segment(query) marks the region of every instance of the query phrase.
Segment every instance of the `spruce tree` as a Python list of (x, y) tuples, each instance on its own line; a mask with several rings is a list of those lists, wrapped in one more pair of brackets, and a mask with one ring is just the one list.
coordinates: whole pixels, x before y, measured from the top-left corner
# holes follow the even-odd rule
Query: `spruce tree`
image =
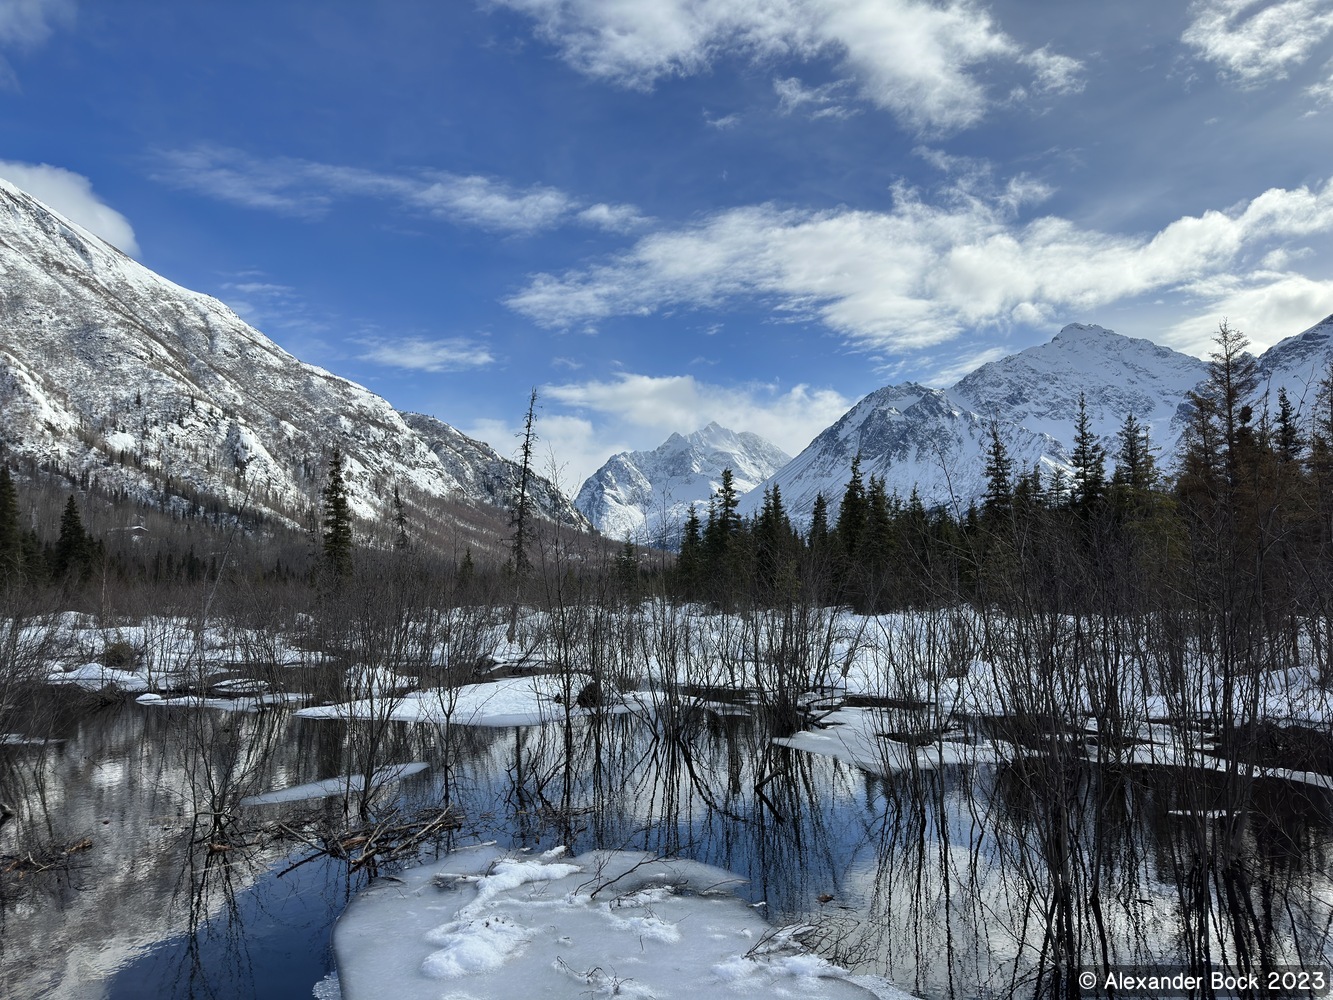
[(1075, 427), (1074, 450), (1071, 459), (1073, 470), (1073, 490), (1070, 500), (1072, 508), (1084, 517), (1089, 516), (1101, 499), (1106, 486), (1105, 465), (1105, 450), (1097, 441), (1091, 427), (1084, 394), (1080, 393)]
[(810, 529), (808, 536), (808, 546), (813, 551), (821, 549), (827, 544), (829, 537), (828, 513), (827, 502), (822, 493), (817, 493), (813, 506)]
[(408, 549), (409, 539), (407, 533), (407, 521), (404, 504), (397, 485), (395, 484), (392, 497), (393, 517), (393, 522), (395, 530), (394, 547), (400, 551)]
[(849, 556), (853, 554), (860, 541), (865, 525), (867, 516), (865, 487), (862, 479), (861, 468), (861, 456), (859, 451), (852, 461), (849, 480), (840, 507), (835, 532), (844, 553)]
[(72, 493), (68, 499), (61, 518), (59, 534), (53, 554), (52, 564), (53, 576), (58, 581), (74, 580), (83, 576), (91, 559), (90, 541), (84, 529), (75, 499)]
[(1285, 465), (1298, 462), (1304, 449), (1304, 441), (1296, 418), (1295, 409), (1284, 387), (1279, 389), (1276, 440), (1275, 445), (1279, 462)]
[(19, 511), (16, 491), (7, 465), (0, 465), (0, 585), (18, 577), (23, 565), (23, 542), (19, 521)]
[(997, 421), (992, 419), (990, 427), (990, 443), (985, 470), (987, 486), (983, 501), (983, 510), (988, 517), (999, 517), (1010, 512), (1012, 501), (1012, 461), (1009, 456), (1008, 451), (1000, 435)]
[(341, 451), (336, 446), (329, 461), (328, 480), (322, 494), (323, 502), (322, 520), (323, 536), (323, 552), (325, 564), (334, 577), (342, 579), (349, 577), (352, 571), (353, 540), (350, 509), (347, 498)]

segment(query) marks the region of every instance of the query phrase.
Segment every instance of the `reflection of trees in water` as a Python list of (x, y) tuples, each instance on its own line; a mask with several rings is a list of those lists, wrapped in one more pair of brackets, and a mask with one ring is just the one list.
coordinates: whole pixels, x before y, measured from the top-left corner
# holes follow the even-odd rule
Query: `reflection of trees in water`
[[(493, 728), (395, 723), (379, 740), (387, 761), (425, 760), (433, 767), (373, 802), (375, 817), (449, 803), (465, 821), (430, 847), (440, 852), (487, 837), (521, 846), (624, 847), (712, 862), (751, 880), (740, 892), (767, 904), (774, 920), (801, 919), (815, 926), (807, 939), (827, 955), (927, 996), (1065, 993), (1069, 969), (1084, 963), (1203, 961), (1238, 955), (1255, 965), (1319, 960), (1328, 948), (1330, 803), (1324, 792), (1269, 780), (1237, 791), (1235, 774), (1099, 765), (1075, 754), (1024, 753), (1005, 765), (888, 771), (886, 777), (774, 744), (762, 720), (709, 709), (701, 699), (675, 699), (661, 713), (600, 710), (544, 726)], [(356, 744), (355, 722), (129, 706), (66, 721), (63, 745), (0, 755), (21, 808), (4, 844), (94, 834), (96, 844), (63, 881), (35, 880), (0, 902), (0, 989), (22, 996), (67, 974), (50, 956), (64, 944), (132, 956), (152, 943), (180, 938), (155, 965), (164, 996), (232, 996), (273, 974), (256, 953), (255, 927), (279, 923), (282, 903), (299, 890), (318, 900), (303, 935), (323, 941), (328, 924), (364, 879), (327, 859), (276, 878), (273, 863), (301, 844), (274, 838), (277, 822), (302, 830), (343, 829), (349, 820), (341, 796), (256, 810), (237, 807), (244, 794), (349, 772)], [(1240, 795), (1246, 809), (1232, 823), (1212, 810)]]

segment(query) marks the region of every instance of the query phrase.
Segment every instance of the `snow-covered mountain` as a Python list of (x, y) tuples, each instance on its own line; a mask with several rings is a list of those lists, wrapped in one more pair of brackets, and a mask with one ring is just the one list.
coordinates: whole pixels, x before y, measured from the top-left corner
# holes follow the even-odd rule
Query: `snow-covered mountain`
[(653, 451), (624, 452), (613, 456), (584, 483), (574, 503), (600, 531), (611, 537), (667, 547), (674, 546), (691, 505), (707, 499), (719, 486), (723, 470), (730, 467), (738, 494), (751, 490), (789, 462), (791, 457), (755, 433), (733, 431), (713, 423), (687, 436), (674, 434)]
[[(332, 449), (342, 449), (351, 507), (363, 519), (382, 515), (396, 485), (408, 500), (452, 499), (470, 503), (506, 503), (506, 459), (432, 418), (405, 416), (367, 389), (293, 357), (211, 297), (179, 287), (142, 266), (7, 182), (0, 181), (0, 442), (9, 453), (95, 480), (103, 488), (181, 509), (210, 503), (269, 515), (294, 524), (317, 501)], [(539, 490), (543, 514), (584, 526), (585, 519), (547, 483)]]
[(1104, 441), (1111, 441), (1130, 411), (1150, 432), (1151, 443), (1165, 455), (1173, 455), (1180, 431), (1171, 425), (1186, 394), (1206, 376), (1208, 363), (1146, 340), (1124, 337), (1097, 325), (1068, 324), (1050, 341), (979, 367), (948, 390), (950, 397), (964, 407), (986, 416), (998, 415), (999, 419), (1070, 444), (1081, 392), (1084, 396), (1092, 430)]
[[(914, 488), (927, 506), (944, 504), (959, 510), (983, 495), (992, 421), (996, 424), (1017, 473), (1040, 464), (1047, 473), (1068, 466), (1080, 393), (1084, 395), (1092, 429), (1111, 451), (1115, 446), (1115, 435), (1129, 412), (1150, 429), (1151, 442), (1166, 465), (1174, 454), (1181, 428), (1173, 421), (1187, 393), (1206, 376), (1207, 363), (1142, 339), (1127, 338), (1096, 325), (1070, 324), (1049, 342), (982, 366), (945, 391), (909, 383), (880, 389), (864, 398), (765, 485), (779, 485), (785, 505), (799, 523), (807, 521), (816, 495), (822, 493), (835, 513), (849, 478), (852, 458), (861, 453), (863, 476), (883, 476), (890, 491), (907, 498)], [(742, 501), (743, 512), (758, 510), (760, 490)]]
[[(818, 493), (828, 502), (831, 516), (837, 513), (855, 455), (861, 454), (861, 475), (883, 477), (889, 489), (906, 499), (914, 488), (926, 506), (945, 504), (961, 508), (984, 491), (986, 458), (990, 443), (991, 418), (962, 407), (945, 391), (908, 383), (881, 388), (865, 397), (762, 486), (779, 486), (785, 507), (796, 523), (806, 524)], [(1040, 462), (1048, 472), (1068, 464), (1068, 454), (1059, 440), (1001, 419), (1000, 432), (1016, 469), (1028, 469)], [(757, 488), (741, 501), (741, 512), (747, 515), (760, 509), (763, 491)]]
[(1285, 388), (1292, 404), (1306, 414), (1313, 412), (1319, 384), (1328, 372), (1328, 367), (1333, 358), (1333, 315), (1301, 333), (1287, 338), (1274, 345), (1258, 358), (1263, 376), (1259, 390), (1260, 400), (1266, 399), (1271, 410), (1276, 410), (1279, 389)]

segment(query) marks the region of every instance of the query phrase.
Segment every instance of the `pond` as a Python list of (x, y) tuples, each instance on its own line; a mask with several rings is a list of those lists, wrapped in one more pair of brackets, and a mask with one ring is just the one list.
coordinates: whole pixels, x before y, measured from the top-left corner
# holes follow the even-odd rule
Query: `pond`
[[(237, 806), (241, 798), (356, 771), (370, 741), (377, 762), (427, 764), (380, 790), (367, 809), (372, 821), (449, 809), (449, 828), (413, 853), (422, 862), (480, 841), (516, 849), (626, 849), (705, 862), (748, 880), (736, 890), (775, 924), (806, 923), (802, 940), (828, 959), (926, 998), (1052, 994), (1069, 990), (1068, 971), (1080, 965), (1219, 963), (1243, 956), (1256, 964), (1327, 964), (1333, 915), (1333, 798), (1316, 783), (1259, 778), (1212, 767), (1153, 766), (1127, 758), (1023, 748), (1002, 756), (961, 752), (856, 763), (778, 742), (760, 713), (695, 698), (646, 711), (600, 712), (543, 725), (471, 726), (301, 718), (286, 709), (254, 711), (128, 703), (60, 714), (51, 743), (1, 747), (4, 796), (17, 813), (0, 831), (0, 995), (19, 997), (280, 998), (333, 994), (330, 928), (370, 875), (317, 850), (333, 832), (358, 823), (356, 795)], [(881, 737), (928, 729), (930, 708), (868, 707), (868, 731)], [(994, 719), (954, 719), (957, 747), (982, 748), (1003, 736)]]

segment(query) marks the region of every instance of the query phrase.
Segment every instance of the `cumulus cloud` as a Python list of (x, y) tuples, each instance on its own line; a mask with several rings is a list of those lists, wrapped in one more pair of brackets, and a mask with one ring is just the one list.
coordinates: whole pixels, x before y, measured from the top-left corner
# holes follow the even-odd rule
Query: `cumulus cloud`
[[(6, 50), (26, 51), (44, 44), (55, 30), (68, 24), (73, 20), (75, 8), (74, 0), (3, 0), (0, 4), (0, 53)], [(0, 89), (17, 89), (18, 80), (9, 62), (0, 54)]]
[(691, 375), (661, 376), (622, 373), (609, 380), (593, 380), (544, 386), (541, 392), (544, 399), (578, 412), (592, 412), (623, 428), (639, 428), (644, 442), (636, 447), (654, 447), (673, 432), (689, 433), (713, 421), (739, 431), (755, 431), (793, 455), (804, 447), (814, 436), (845, 413), (852, 402), (833, 389), (815, 389), (802, 383), (785, 390), (776, 385), (751, 383), (738, 386), (726, 386), (700, 381)]
[(1290, 69), (1306, 62), (1333, 31), (1333, 0), (1284, 0), (1268, 5), (1252, 0), (1199, 0), (1191, 7), (1191, 21), (1181, 39), (1202, 58), (1217, 65), (1223, 74), (1245, 87), (1258, 86), (1273, 80), (1286, 78)]
[(73, 222), (129, 255), (138, 257), (140, 251), (132, 226), (123, 215), (110, 207), (96, 195), (88, 178), (63, 168), (46, 164), (32, 164), (10, 161), (0, 161), (0, 176), (29, 193)]
[(1122, 235), (1097, 231), (1052, 215), (1018, 223), (1014, 207), (1028, 196), (1017, 190), (986, 198), (962, 188), (934, 205), (910, 188), (898, 188), (893, 210), (878, 212), (839, 209), (815, 212), (765, 204), (728, 209), (684, 227), (647, 235), (626, 251), (579, 270), (535, 276), (506, 304), (543, 325), (556, 328), (591, 323), (616, 315), (642, 315), (680, 307), (720, 308), (735, 300), (757, 300), (775, 310), (818, 321), (864, 348), (901, 350), (939, 344), (967, 329), (1031, 322), (1059, 311), (1085, 311), (1151, 292), (1175, 290), (1228, 273), (1285, 240), (1333, 231), (1333, 184), (1320, 188), (1270, 189), (1242, 206), (1177, 219), (1151, 235)]
[(204, 143), (191, 148), (162, 152), (153, 179), (233, 204), (305, 218), (319, 218), (341, 199), (359, 197), (394, 201), (402, 210), (501, 233), (526, 234), (551, 229), (572, 221), (615, 232), (624, 232), (641, 225), (644, 219), (632, 205), (585, 204), (557, 188), (538, 184), (520, 187), (498, 178), (433, 171), (410, 174), (391, 174), (294, 158), (260, 158), (236, 149)]
[(1163, 337), (1163, 342), (1180, 350), (1202, 356), (1212, 350), (1219, 317), (1225, 317), (1230, 326), (1245, 333), (1254, 351), (1259, 352), (1287, 337), (1303, 331), (1333, 313), (1333, 280), (1316, 280), (1297, 273), (1261, 270), (1245, 276), (1220, 275), (1194, 284), (1190, 288), (1199, 306), (1191, 316), (1173, 326)]
[(630, 88), (647, 89), (665, 77), (701, 73), (723, 54), (756, 59), (833, 57), (864, 99), (890, 111), (911, 128), (947, 131), (976, 123), (990, 104), (979, 72), (993, 62), (1034, 70), (1036, 90), (1043, 91), (1073, 90), (1081, 63), (1045, 50), (1027, 51), (999, 28), (985, 8), (969, 0), (934, 3), (915, 0), (660, 0), (650, 3), (625, 3), (614, 0), (497, 0), (534, 18), (539, 35), (558, 49), (564, 59), (581, 73)]
[[(538, 439), (538, 470), (544, 475), (554, 472), (570, 495), (614, 453), (655, 448), (674, 432), (688, 434), (713, 421), (736, 430), (756, 432), (792, 455), (803, 449), (813, 437), (844, 414), (853, 402), (833, 390), (797, 385), (785, 390), (770, 384), (717, 385), (686, 376), (656, 376), (622, 373), (610, 379), (545, 385), (539, 389), (539, 407), (534, 426)], [(499, 420), (479, 420), (460, 430), (488, 443), (504, 456), (514, 454), (521, 427)]]
[(462, 338), (429, 339), (418, 337), (394, 338), (364, 338), (361, 342), (367, 349), (361, 358), (383, 366), (435, 373), (453, 372), (487, 366), (495, 360), (486, 344)]

